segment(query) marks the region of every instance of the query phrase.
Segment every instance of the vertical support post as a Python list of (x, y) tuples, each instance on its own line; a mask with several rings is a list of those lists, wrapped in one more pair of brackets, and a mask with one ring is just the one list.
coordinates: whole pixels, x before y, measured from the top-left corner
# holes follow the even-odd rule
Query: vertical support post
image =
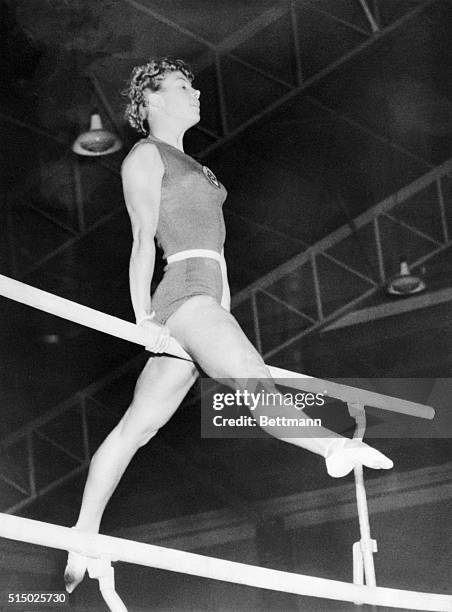
[(217, 93), (218, 97), (220, 114), (222, 134), (224, 137), (228, 135), (229, 131), (228, 126), (226, 101), (221, 68), (221, 60), (219, 52), (215, 52), (215, 67), (216, 71)]
[(368, 20), (371, 27), (371, 29), (374, 34), (379, 31), (379, 28), (367, 4), (365, 0), (359, 0), (359, 2)]
[[(364, 571), (363, 558), (360, 545), (360, 542), (355, 542), (352, 547), (353, 561), (353, 583), (361, 586), (364, 585)], [(358, 605), (360, 605), (360, 602), (354, 602)]]
[(114, 570), (109, 560), (104, 558), (93, 558), (88, 561), (88, 573), (90, 578), (99, 580), (99, 588), (102, 596), (110, 611), (111, 612), (128, 612), (126, 607), (117, 593), (115, 589)]
[(34, 460), (33, 436), (33, 432), (31, 430), (27, 435), (27, 444), (28, 466), (28, 471), (30, 494), (31, 496), (35, 496), (37, 492), (36, 485), (35, 463)]
[(367, 500), (365, 491), (362, 466), (357, 466), (354, 471), (355, 475), (355, 484), (358, 508), (361, 537), (360, 546), (363, 560), (365, 580), (366, 586), (372, 587), (376, 586), (376, 579), (373, 555), (376, 551), (376, 542), (371, 538), (368, 511)]
[(318, 318), (320, 321), (323, 320), (323, 310), (322, 305), (320, 284), (319, 279), (317, 267), (315, 254), (312, 254), (311, 258), (311, 262), (313, 275), (314, 286), (315, 290), (315, 294), (317, 306)]
[(13, 276), (18, 277), (17, 253), (15, 241), (14, 236), (14, 228), (12, 207), (9, 195), (6, 193), (5, 200), (6, 228), (8, 245), (9, 251), (9, 258), (11, 271)]
[(86, 229), (84, 209), (83, 194), (83, 190), (80, 169), (80, 163), (78, 158), (74, 157), (73, 162), (74, 191), (76, 209), (77, 213), (77, 223), (79, 231), (82, 232)]
[(379, 4), (379, 0), (373, 0), (373, 14), (376, 22), (379, 28), (381, 27), (380, 9)]
[(301, 53), (299, 39), (298, 24), (296, 10), (296, 2), (293, 0), (291, 0), (290, 7), (290, 17), (292, 33), (295, 60), (296, 76), (296, 85), (299, 86), (303, 83), (303, 77), (301, 59)]
[[(354, 472), (355, 478), (356, 501), (358, 508), (359, 529), (361, 536), (361, 540), (353, 545), (353, 582), (356, 584), (363, 584), (363, 578), (365, 578), (365, 584), (369, 587), (376, 587), (375, 568), (373, 555), (377, 550), (377, 541), (373, 540), (370, 534), (369, 511), (367, 504), (366, 490), (364, 484), (364, 480), (363, 465), (355, 466)], [(366, 413), (362, 404), (355, 404), (349, 403), (348, 408), (349, 414), (355, 421), (356, 425), (355, 432), (353, 436), (354, 440), (362, 440), (366, 429)]]
[(87, 76), (92, 85), (95, 92), (97, 96), (101, 102), (108, 117), (110, 121), (115, 128), (116, 132), (124, 138), (124, 130), (122, 124), (118, 121), (117, 114), (114, 112), (102, 87), (99, 80), (94, 72), (88, 71)]
[(437, 191), (441, 217), (441, 221), (443, 232), (444, 241), (446, 244), (449, 240), (449, 233), (447, 223), (446, 212), (445, 207), (444, 196), (442, 188), (441, 179), (439, 176), (436, 180)]
[(380, 279), (382, 283), (386, 280), (385, 274), (383, 254), (381, 241), (380, 230), (378, 222), (378, 215), (373, 220), (375, 240), (376, 242), (378, 265)]
[[(367, 500), (364, 482), (363, 467), (360, 465), (354, 468), (355, 485), (361, 540), (353, 545), (353, 579), (355, 584), (363, 584), (365, 579), (366, 586), (371, 587), (376, 587), (376, 580), (373, 553), (377, 552), (377, 542), (371, 538)], [(356, 426), (353, 438), (362, 440), (365, 434), (366, 422), (366, 416), (363, 404), (353, 403), (348, 403), (348, 408), (350, 416), (355, 420)]]
[(254, 329), (256, 340), (257, 347), (258, 352), (262, 354), (262, 345), (260, 331), (258, 311), (256, 297), (256, 293), (257, 292), (253, 291), (251, 297), (252, 310), (253, 318)]

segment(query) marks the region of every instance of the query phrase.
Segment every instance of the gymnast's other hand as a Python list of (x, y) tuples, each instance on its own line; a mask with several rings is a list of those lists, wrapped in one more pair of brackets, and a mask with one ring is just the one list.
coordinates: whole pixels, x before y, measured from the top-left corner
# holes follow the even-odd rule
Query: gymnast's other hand
[(146, 319), (138, 323), (139, 327), (143, 328), (146, 332), (146, 337), (147, 343), (145, 347), (149, 351), (153, 353), (164, 353), (168, 347), (170, 339), (170, 331), (168, 327), (148, 319)]

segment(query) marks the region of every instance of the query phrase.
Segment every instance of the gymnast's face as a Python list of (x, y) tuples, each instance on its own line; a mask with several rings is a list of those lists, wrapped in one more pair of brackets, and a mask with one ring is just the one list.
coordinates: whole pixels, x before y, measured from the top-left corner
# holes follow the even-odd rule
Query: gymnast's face
[(200, 101), (199, 103), (200, 92), (192, 87), (191, 82), (180, 71), (168, 72), (162, 82), (160, 88), (157, 92), (151, 93), (149, 98), (151, 114), (155, 110), (158, 114), (163, 114), (167, 118), (186, 122), (190, 125), (194, 125), (199, 122), (200, 118)]

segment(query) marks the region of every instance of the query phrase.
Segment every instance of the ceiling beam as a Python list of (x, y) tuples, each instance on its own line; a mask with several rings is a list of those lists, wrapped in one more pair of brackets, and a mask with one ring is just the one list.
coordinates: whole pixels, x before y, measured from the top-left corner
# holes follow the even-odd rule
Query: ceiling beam
[[(254, 538), (254, 525), (239, 520), (226, 509), (198, 513), (167, 520), (122, 528), (113, 534), (118, 537), (188, 550), (192, 550)], [(452, 486), (450, 480), (452, 461), (443, 464), (403, 471), (396, 474), (388, 474), (371, 480), (366, 485), (372, 515), (416, 507), (424, 504), (439, 503), (452, 499)], [(356, 517), (355, 485), (351, 483), (346, 482), (341, 485), (339, 496), (337, 486), (328, 486), (300, 493), (261, 500), (255, 504), (266, 517), (276, 517), (283, 519), (286, 530), (290, 531), (330, 522), (347, 520)], [(284, 470), (279, 465), (273, 465), (271, 469), (261, 469), (254, 473), (259, 481), (267, 479), (277, 480), (284, 476)]]
[[(123, 0), (126, 4), (168, 26), (187, 37), (207, 47), (215, 56), (215, 53), (229, 53), (232, 49), (245, 42), (260, 31), (265, 28), (288, 12), (289, 8), (286, 1), (278, 3), (249, 22), (243, 27), (224, 39), (219, 44), (215, 44), (181, 25), (173, 20), (166, 17), (157, 11), (137, 0)], [(198, 68), (203, 69), (214, 63), (214, 56), (206, 59)]]
[[(366, 211), (354, 220), (352, 224), (345, 225), (306, 250), (250, 285), (245, 289), (234, 295), (232, 302), (233, 313), (235, 313), (237, 306), (246, 300), (253, 301), (257, 292), (276, 283), (279, 279), (290, 274), (299, 275), (304, 266), (312, 265), (313, 283), (318, 280), (314, 264), (317, 256), (325, 257), (330, 248), (353, 235), (356, 231), (366, 225), (372, 230), (372, 224), (375, 229), (371, 245), (381, 273), (381, 284), (385, 279), (384, 257), (378, 221), (380, 216), (388, 213), (391, 209), (420, 191), (429, 185), (440, 185), (440, 179), (451, 171), (452, 159), (446, 162)], [(317, 320), (312, 326), (304, 327), (301, 331), (287, 330), (287, 340), (281, 339), (278, 345), (265, 352), (264, 356), (267, 360), (290, 346), (294, 346), (300, 339), (313, 332), (322, 330), (339, 318), (356, 308), (377, 291), (380, 286), (375, 284), (370, 288), (362, 287), (357, 295), (351, 299), (347, 297), (340, 301), (336, 300), (333, 310), (322, 316), (322, 294), (321, 287), (316, 287), (317, 307), (318, 305)], [(432, 240), (431, 249), (421, 257), (410, 263), (412, 267), (416, 268), (440, 253), (451, 248), (452, 244), (445, 234), (443, 243)], [(259, 318), (267, 316), (265, 312), (257, 312), (258, 323), (256, 334), (259, 335)], [(248, 320), (251, 320), (251, 308), (248, 303)], [(385, 245), (386, 253), (390, 245), (388, 241)], [(418, 233), (417, 228), (410, 228), (414, 233)], [(439, 200), (440, 190), (437, 191)]]
[[(141, 12), (168, 26), (198, 43), (205, 46), (210, 52), (198, 61), (196, 66), (198, 73), (213, 65), (218, 65), (219, 59), (221, 54), (227, 54), (236, 61), (243, 63), (245, 62), (231, 53), (232, 49), (244, 42), (281, 17), (290, 10), (286, 2), (285, 2), (266, 11), (225, 39), (220, 44), (215, 44), (198, 35), (156, 11), (136, 0), (122, 0), (126, 3)], [(258, 70), (257, 68), (250, 66), (254, 69)]]
[(126, 4), (140, 12), (168, 26), (187, 37), (195, 41), (213, 51), (215, 51), (215, 45), (209, 41), (161, 14), (150, 7), (136, 0), (121, 0)]
[(34, 125), (27, 122), (11, 116), (0, 111), (0, 119), (15, 126), (20, 127), (51, 140), (64, 147), (68, 147), (70, 146), (66, 140), (66, 139), (56, 135), (43, 128)]
[[(295, 346), (304, 337), (317, 331), (322, 332), (325, 328), (327, 324), (331, 323), (338, 318), (364, 302), (368, 298), (374, 295), (379, 290), (379, 286), (374, 286), (359, 295), (342, 306), (338, 308), (323, 318), (319, 318), (316, 323), (300, 332), (293, 334), (286, 340), (264, 353), (263, 357), (266, 361), (278, 354), (283, 350), (291, 346)], [(452, 243), (449, 243), (437, 248), (418, 260), (414, 262), (413, 267), (416, 268), (426, 261), (452, 247)]]
[(198, 157), (203, 158), (219, 148), (229, 143), (248, 129), (291, 100), (348, 62), (361, 54), (386, 37), (392, 34), (422, 12), (429, 6), (440, 0), (427, 0), (414, 8), (385, 28), (377, 32), (365, 41), (330, 64), (311, 77), (305, 80), (302, 84), (288, 92), (251, 117), (231, 132), (214, 143), (210, 145), (198, 153)]
[(255, 35), (279, 19), (284, 15), (288, 13), (288, 7), (287, 2), (275, 2), (275, 5), (254, 19), (250, 21), (244, 26), (226, 38), (216, 45), (216, 49), (218, 53), (228, 53), (241, 44), (242, 44)]
[[(424, 158), (414, 153), (388, 137), (378, 133), (361, 122), (345, 114), (339, 112), (314, 97), (310, 95), (306, 97), (311, 103), (334, 117), (364, 133), (394, 150), (420, 163), (430, 170), (436, 166)], [(242, 60), (238, 59), (236, 61), (279, 85), (286, 87), (290, 92), (295, 89), (291, 84), (276, 77), (269, 73)], [(299, 65), (297, 71), (301, 77), (301, 65)], [(224, 100), (222, 100), (222, 114), (224, 114)], [(300, 85), (302, 85), (300, 78)]]
[[(345, 224), (306, 249), (302, 252), (276, 268), (234, 295), (233, 300), (234, 308), (250, 297), (253, 291), (274, 283), (281, 278), (297, 270), (309, 261), (311, 254), (317, 255), (322, 254), (352, 234), (352, 230), (349, 224)], [(428, 186), (433, 184), (447, 174), (452, 173), (452, 158), (414, 181), (365, 211), (353, 220), (353, 231), (356, 231), (368, 224), (381, 214), (387, 213), (395, 206), (413, 196)], [(444, 242), (445, 247), (450, 246), (450, 241), (445, 237)]]
[(320, 8), (317, 4), (317, 0), (299, 0), (297, 1), (307, 6), (317, 13), (321, 14), (330, 19), (346, 27), (348, 27), (363, 35), (368, 36), (370, 32), (346, 20), (341, 18), (334, 14), (327, 11), (327, 10)]
[(372, 32), (375, 33), (379, 31), (379, 28), (373, 15), (366, 2), (366, 0), (358, 0), (361, 7), (371, 27)]
[(92, 71), (88, 71), (87, 76), (97, 96), (102, 104), (107, 115), (118, 134), (122, 139), (126, 141), (128, 145), (132, 144), (131, 140), (124, 128), (124, 124), (118, 120), (116, 115), (113, 111), (112, 107), (104, 90), (96, 74)]
[(152, 442), (153, 446), (163, 453), (167, 454), (184, 481), (190, 481), (201, 486), (212, 494), (238, 515), (245, 518), (254, 524), (264, 524), (264, 517), (250, 502), (239, 495), (229, 486), (227, 486), (209, 466), (211, 459), (208, 455), (202, 456), (198, 450), (190, 449), (187, 453), (181, 452), (171, 445), (164, 441), (162, 437), (156, 437)]
[(433, 169), (435, 165), (407, 149), (393, 140), (375, 131), (361, 122), (345, 114), (339, 112), (310, 95), (306, 97), (309, 101), (320, 109), (324, 111), (345, 123), (355, 128), (360, 131), (365, 133), (372, 138), (400, 153), (422, 164), (429, 169)]
[(104, 215), (91, 225), (84, 230), (64, 242), (48, 253), (24, 271), (20, 276), (18, 280), (20, 280), (32, 273), (57, 256), (62, 254), (67, 249), (74, 246), (84, 238), (104, 225), (116, 216), (122, 212), (125, 212), (125, 208), (123, 204), (121, 204), (108, 213)]
[[(17, 489), (24, 495), (24, 499), (4, 511), (11, 513), (21, 510), (47, 493), (55, 489), (72, 477), (81, 473), (88, 467), (90, 452), (88, 441), (90, 427), (86, 418), (87, 400), (96, 404), (105, 410), (105, 415), (111, 417), (111, 409), (92, 395), (116, 379), (127, 370), (135, 369), (137, 357), (119, 368), (83, 390), (76, 393), (56, 407), (0, 442), (0, 446), (3, 451), (24, 439), (31, 450), (30, 456), (22, 456), (21, 470), (29, 476), (29, 490), (25, 489), (6, 475), (0, 473), (0, 479)], [(153, 447), (171, 459), (177, 471), (183, 473), (186, 480), (199, 484), (242, 517), (254, 523), (260, 524), (264, 522), (264, 518), (257, 508), (227, 485), (208, 467), (209, 456), (203, 456), (197, 451), (189, 456), (164, 441), (160, 436), (152, 442)], [(77, 463), (76, 467), (68, 468), (66, 473), (50, 482), (43, 488), (37, 487), (34, 475), (39, 464), (39, 459), (33, 451), (33, 443), (37, 435), (66, 455), (68, 455)], [(41, 429), (47, 422), (56, 422), (56, 418), (66, 418), (64, 413), (75, 410), (81, 411), (80, 415), (83, 419), (84, 433), (75, 454), (63, 433), (56, 439), (45, 434)], [(142, 362), (142, 355), (138, 357)], [(115, 423), (115, 416), (111, 420)]]
[[(334, 62), (318, 73), (281, 97), (258, 113), (236, 129), (216, 141), (198, 154), (198, 158), (203, 158), (213, 151), (228, 143), (247, 129), (272, 112), (313, 85), (350, 60), (366, 50), (378, 41), (394, 32), (428, 7), (440, 0), (427, 0), (360, 45)], [(60, 245), (27, 270), (23, 276), (33, 272), (52, 259), (77, 243), (90, 233), (104, 225), (114, 216), (124, 209), (122, 205), (97, 220), (96, 223)], [(70, 145), (59, 137), (55, 136), (40, 128), (15, 119), (0, 113), (0, 118), (19, 125), (68, 147)], [(259, 23), (263, 28), (271, 23), (271, 18), (278, 19), (281, 15), (282, 5), (265, 13), (265, 19), (262, 15)], [(250, 36), (257, 32), (257, 25), (247, 24), (246, 31), (242, 35), (241, 41), (246, 40), (246, 34)], [(135, 0), (122, 0), (140, 10), (147, 9)], [(188, 36), (193, 33), (164, 18), (172, 28), (176, 26)], [(118, 171), (105, 162), (98, 160), (99, 163), (117, 175)], [(155, 11), (151, 11), (155, 18), (161, 18)], [(197, 40), (203, 44), (208, 41)], [(209, 47), (213, 46), (209, 43)]]
[(324, 332), (356, 325), (368, 323), (373, 321), (403, 314), (417, 310), (427, 308), (452, 301), (452, 288), (448, 287), (434, 292), (429, 292), (414, 296), (401, 298), (397, 301), (393, 301), (368, 307), (363, 309), (353, 311), (338, 319), (322, 330)]
[[(66, 140), (66, 139), (54, 134), (43, 128), (16, 118), (15, 118), (0, 111), (0, 120), (2, 120), (13, 125), (20, 127), (45, 138), (53, 141), (62, 146), (66, 151), (66, 152), (71, 150), (72, 144)], [(117, 170), (100, 158), (97, 158), (97, 162), (111, 172), (118, 174)]]

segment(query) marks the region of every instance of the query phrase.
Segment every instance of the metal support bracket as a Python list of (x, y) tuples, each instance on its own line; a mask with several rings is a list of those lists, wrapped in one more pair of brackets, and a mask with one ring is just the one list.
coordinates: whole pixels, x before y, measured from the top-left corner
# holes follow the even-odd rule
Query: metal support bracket
[(93, 558), (88, 561), (88, 565), (87, 567), (90, 578), (99, 580), (99, 588), (102, 596), (110, 611), (111, 612), (127, 612), (127, 609), (115, 589), (114, 570), (110, 560), (105, 558)]
[[(354, 468), (355, 484), (357, 504), (361, 538), (360, 541), (354, 543), (352, 548), (353, 558), (353, 583), (359, 585), (365, 585), (369, 587), (376, 587), (376, 582), (375, 569), (373, 555), (378, 550), (376, 540), (371, 538), (367, 499), (365, 489), (363, 471), (363, 467), (360, 465)], [(357, 403), (348, 403), (348, 410), (351, 417), (355, 420), (356, 426), (353, 438), (362, 440), (365, 434), (366, 422), (366, 417), (364, 405)], [(363, 602), (355, 601), (355, 604), (359, 605)]]

